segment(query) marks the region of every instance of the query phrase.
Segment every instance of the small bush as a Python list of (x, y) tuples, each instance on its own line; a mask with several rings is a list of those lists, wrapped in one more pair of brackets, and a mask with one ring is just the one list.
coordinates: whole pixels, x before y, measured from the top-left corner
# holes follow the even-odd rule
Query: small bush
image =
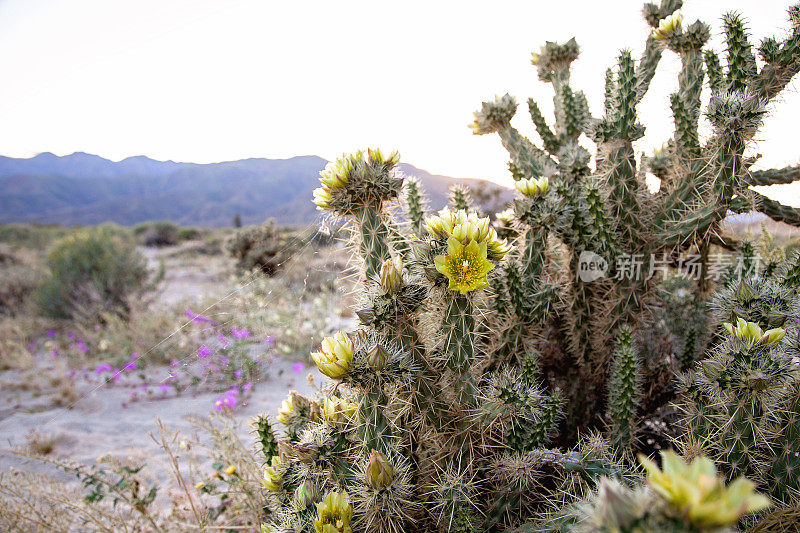
[(281, 235), (275, 224), (275, 220), (271, 219), (260, 226), (253, 226), (245, 228), (237, 232), (228, 243), (228, 251), (237, 261), (237, 267), (245, 271), (260, 270), (269, 276), (273, 276), (292, 255), (297, 246), (295, 241), (291, 236)]
[(78, 232), (57, 242), (50, 251), (47, 263), (51, 274), (39, 287), (35, 297), (43, 314), (56, 318), (71, 318), (81, 316), (95, 316), (103, 312), (121, 312), (125, 315), (129, 309), (129, 298), (148, 289), (148, 272), (145, 259), (130, 242), (120, 238), (105, 228), (97, 228)]
[(144, 244), (149, 247), (175, 246), (180, 240), (180, 228), (176, 225), (168, 221), (155, 222), (151, 224), (149, 229), (144, 233)]
[(191, 227), (180, 227), (177, 233), (177, 237), (178, 241), (198, 240), (204, 237), (207, 232), (201, 228)]
[(25, 308), (32, 294), (40, 282), (41, 276), (39, 269), (33, 267), (20, 256), (12, 252), (4, 245), (0, 244), (0, 315), (9, 315), (14, 316), (20, 314)]

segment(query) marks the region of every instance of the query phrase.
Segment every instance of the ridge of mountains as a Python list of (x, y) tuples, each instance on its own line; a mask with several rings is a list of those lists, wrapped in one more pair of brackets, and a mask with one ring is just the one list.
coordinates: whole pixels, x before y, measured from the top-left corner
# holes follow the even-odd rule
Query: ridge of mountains
[[(299, 156), (286, 159), (254, 158), (206, 164), (159, 161), (143, 156), (130, 157), (116, 162), (83, 151), (60, 157), (46, 151), (30, 158), (0, 157), (0, 223), (23, 222), (70, 225), (92, 225), (108, 222), (130, 225), (153, 220), (170, 220), (178, 224), (210, 227), (229, 226), (235, 214), (239, 214), (244, 224), (258, 224), (271, 217), (282, 225), (307, 225), (319, 218), (312, 201), (312, 190), (319, 185), (318, 174), (328, 162), (316, 156)], [(483, 180), (457, 179), (433, 174), (401, 162), (400, 170), (407, 175), (416, 177), (421, 181), (431, 209), (439, 209), (446, 204), (448, 187), (458, 183), (485, 187), (488, 192), (498, 190), (503, 201), (512, 198), (511, 190)]]

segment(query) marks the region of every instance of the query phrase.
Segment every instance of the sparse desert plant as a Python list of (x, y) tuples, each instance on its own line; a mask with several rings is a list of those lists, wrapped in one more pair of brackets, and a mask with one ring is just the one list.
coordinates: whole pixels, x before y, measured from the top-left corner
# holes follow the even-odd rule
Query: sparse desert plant
[(143, 241), (146, 246), (159, 247), (176, 245), (180, 240), (180, 234), (181, 228), (169, 221), (161, 221), (148, 224), (143, 236)]
[(134, 245), (103, 228), (96, 228), (78, 231), (56, 242), (48, 254), (47, 265), (50, 272), (37, 291), (36, 298), (42, 313), (55, 318), (93, 317), (103, 312), (120, 312), (124, 314), (130, 310), (130, 299), (152, 287), (145, 259), (136, 249)]
[(227, 248), (229, 252), (237, 261), (237, 265), (240, 270), (247, 272), (257, 269), (270, 276), (275, 275), (288, 259), (289, 260), (296, 249), (296, 239), (282, 235), (274, 220), (270, 219), (260, 226), (251, 226), (238, 230), (228, 243)]

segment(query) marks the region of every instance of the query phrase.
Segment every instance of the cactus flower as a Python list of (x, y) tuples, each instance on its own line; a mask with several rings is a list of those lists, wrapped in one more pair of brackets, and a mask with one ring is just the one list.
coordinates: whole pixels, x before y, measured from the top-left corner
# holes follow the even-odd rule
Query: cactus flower
[(265, 468), (263, 477), (261, 481), (262, 485), (268, 490), (274, 492), (280, 491), (282, 487), (283, 477), (279, 471), (281, 464), (281, 459), (277, 456), (273, 456), (271, 459), (271, 465)]
[(543, 195), (549, 188), (549, 182), (548, 178), (544, 176), (538, 179), (534, 177), (526, 179), (522, 179), (515, 182), (515, 188), (524, 195), (532, 197)]
[(316, 533), (353, 533), (349, 523), (353, 514), (353, 510), (350, 504), (349, 495), (345, 492), (331, 492), (320, 502), (316, 504), (318, 513), (318, 518), (314, 520), (314, 525)]
[(448, 241), (447, 255), (437, 256), (434, 261), (436, 270), (449, 279), (449, 288), (462, 294), (487, 287), (488, 283), (487, 275), (494, 267), (493, 263), (487, 259), (487, 243), (478, 244), (474, 240), (465, 246), (458, 239), (451, 237)]
[(677, 31), (681, 26), (683, 17), (680, 11), (676, 11), (671, 15), (661, 20), (658, 28), (653, 29), (651, 36), (657, 40), (663, 40), (669, 37)]
[(352, 341), (347, 335), (342, 332), (338, 332), (333, 337), (326, 337), (322, 340), (320, 351), (311, 353), (311, 357), (316, 363), (320, 371), (327, 376), (334, 379), (340, 379), (347, 374), (354, 355), (354, 346)]
[(654, 462), (640, 454), (639, 460), (647, 472), (649, 486), (672, 506), (685, 514), (693, 525), (699, 528), (722, 527), (735, 524), (741, 516), (767, 508), (771, 505), (767, 497), (754, 491), (754, 484), (742, 476), (725, 486), (723, 478), (719, 476), (712, 461), (704, 457), (698, 457), (688, 464), (673, 451), (661, 452), (663, 471)]
[(314, 189), (313, 194), (314, 197), (313, 202), (317, 207), (317, 210), (326, 210), (330, 208), (331, 195), (329, 189), (328, 189), (322, 187)]
[(372, 488), (376, 490), (386, 488), (391, 485), (394, 475), (394, 469), (384, 454), (373, 449), (371, 453), (365, 474), (366, 478), (366, 483)]
[(723, 327), (732, 335), (751, 344), (756, 343), (760, 343), (769, 346), (779, 343), (785, 336), (786, 331), (782, 328), (774, 328), (764, 332), (758, 324), (746, 321), (740, 317), (736, 317), (736, 324), (728, 323), (723, 323)]

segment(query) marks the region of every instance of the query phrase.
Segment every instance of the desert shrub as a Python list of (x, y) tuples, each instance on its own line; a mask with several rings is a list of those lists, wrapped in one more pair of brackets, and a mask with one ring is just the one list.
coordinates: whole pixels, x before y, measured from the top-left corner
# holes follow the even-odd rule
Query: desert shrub
[(228, 251), (237, 261), (237, 266), (240, 270), (248, 272), (254, 270), (260, 270), (270, 276), (275, 275), (297, 248), (297, 239), (291, 237), (284, 234), (277, 228), (274, 220), (271, 219), (259, 226), (252, 226), (239, 230), (229, 241), (227, 247)]
[(148, 229), (144, 232), (143, 239), (145, 246), (153, 247), (172, 246), (177, 244), (180, 239), (179, 235), (180, 231), (179, 227), (171, 222), (167, 221), (161, 221), (150, 224)]
[(149, 289), (146, 261), (131, 242), (120, 238), (106, 229), (97, 228), (80, 231), (55, 243), (48, 256), (47, 263), (50, 274), (38, 288), (36, 295), (37, 302), (43, 314), (56, 318), (72, 318), (82, 316), (95, 316), (103, 312), (121, 312), (125, 314), (130, 309), (130, 298)]
[(38, 268), (19, 254), (10, 251), (7, 246), (0, 244), (0, 314), (11, 315), (16, 315), (25, 310), (32, 294), (40, 282), (42, 274)]
[(201, 239), (207, 232), (201, 228), (193, 227), (179, 227), (177, 234), (177, 240), (180, 241), (194, 240)]

